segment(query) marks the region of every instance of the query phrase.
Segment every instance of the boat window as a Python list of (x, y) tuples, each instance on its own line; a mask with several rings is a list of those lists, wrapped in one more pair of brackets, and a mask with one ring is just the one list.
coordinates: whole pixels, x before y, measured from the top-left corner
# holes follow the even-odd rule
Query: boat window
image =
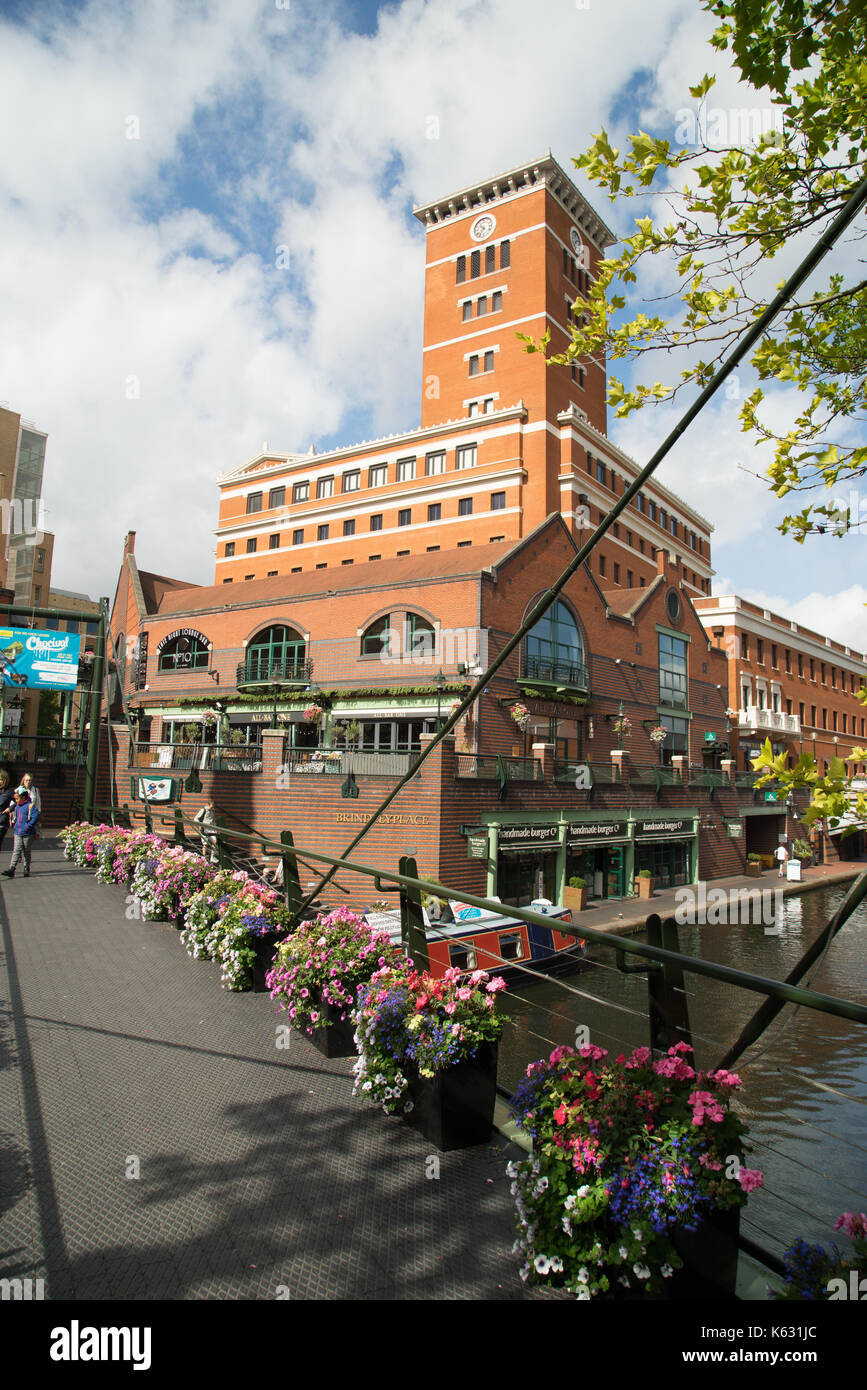
[(523, 945), (520, 933), (512, 933), (504, 934), (499, 937), (500, 949), (500, 954), (504, 961), (521, 959), (523, 955)]
[(476, 959), (475, 952), (462, 943), (449, 945), (450, 966), (465, 971), (474, 970), (476, 966)]

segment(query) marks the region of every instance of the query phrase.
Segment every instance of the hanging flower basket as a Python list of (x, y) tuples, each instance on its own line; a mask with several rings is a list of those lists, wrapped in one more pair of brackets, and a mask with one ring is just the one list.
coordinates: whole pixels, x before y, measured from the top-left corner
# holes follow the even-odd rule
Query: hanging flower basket
[(650, 730), (649, 736), (651, 741), (658, 746), (662, 744), (666, 739), (668, 735), (668, 729), (661, 725), (657, 725)]
[(530, 713), (528, 708), (521, 703), (516, 703), (510, 707), (510, 713), (513, 720), (521, 730), (525, 730), (530, 720)]
[(632, 722), (626, 715), (613, 720), (612, 727), (619, 741), (622, 741), (630, 737), (632, 730)]
[(322, 707), (313, 703), (304, 708), (302, 715), (302, 720), (307, 723), (314, 724), (319, 723), (323, 712)]

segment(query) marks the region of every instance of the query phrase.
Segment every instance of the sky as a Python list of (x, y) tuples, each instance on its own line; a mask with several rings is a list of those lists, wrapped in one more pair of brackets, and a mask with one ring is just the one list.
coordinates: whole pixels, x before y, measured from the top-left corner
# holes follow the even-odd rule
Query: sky
[[(712, 102), (721, 110), (762, 106), (707, 43), (715, 23), (694, 0), (547, 0), (540, 8), (515, 0), (154, 0), (119, 7), (114, 0), (0, 0), (0, 402), (49, 433), (45, 480), (46, 528), (55, 533), (53, 586), (96, 595), (113, 595), (126, 532), (134, 529), (140, 567), (198, 583), (213, 583), (219, 476), (262, 451), (318, 451), (414, 427), (420, 414), (424, 235), (411, 207), (551, 151), (610, 227), (626, 236), (638, 209), (590, 184), (571, 164), (603, 126), (615, 144), (640, 127), (671, 138), (695, 103), (686, 90), (708, 70), (719, 76)], [(754, 476), (762, 464), (736, 417), (750, 381), (745, 375), (691, 427), (658, 476), (714, 523), (715, 593), (738, 593), (867, 652), (863, 536), (812, 537), (801, 547), (774, 529), (787, 508)], [(643, 465), (684, 407), (680, 402), (609, 421), (609, 436)], [(867, 514), (867, 503), (845, 488), (841, 503)], [(768, 407), (785, 419), (785, 402), (772, 394)], [(650, 296), (658, 287), (646, 280), (635, 293)]]

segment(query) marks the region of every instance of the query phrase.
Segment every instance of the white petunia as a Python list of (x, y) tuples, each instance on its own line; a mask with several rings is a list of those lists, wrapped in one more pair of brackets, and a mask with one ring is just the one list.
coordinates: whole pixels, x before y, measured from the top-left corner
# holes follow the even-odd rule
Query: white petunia
[(534, 1262), (536, 1272), (542, 1275), (547, 1275), (551, 1267), (551, 1263), (548, 1257), (544, 1255), (536, 1255)]
[(633, 1264), (633, 1271), (639, 1279), (649, 1279), (651, 1276), (651, 1271), (646, 1265), (639, 1263)]

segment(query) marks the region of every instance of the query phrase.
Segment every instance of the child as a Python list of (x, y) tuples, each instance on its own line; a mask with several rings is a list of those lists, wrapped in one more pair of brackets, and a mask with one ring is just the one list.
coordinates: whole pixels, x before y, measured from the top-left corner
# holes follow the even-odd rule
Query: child
[(14, 793), (15, 809), (13, 821), (14, 839), (13, 854), (9, 869), (2, 871), (4, 876), (14, 879), (16, 867), (23, 856), (25, 866), (24, 877), (30, 876), (31, 855), (33, 838), (39, 818), (39, 812), (24, 786), (19, 786)]

